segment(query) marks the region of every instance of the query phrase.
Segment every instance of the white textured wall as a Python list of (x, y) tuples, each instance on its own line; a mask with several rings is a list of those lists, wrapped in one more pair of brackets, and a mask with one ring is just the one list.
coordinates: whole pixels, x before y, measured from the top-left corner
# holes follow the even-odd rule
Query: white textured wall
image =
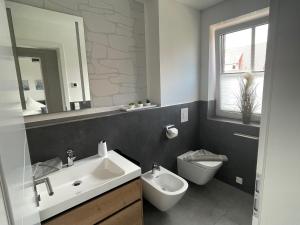
[(228, 20), (254, 11), (268, 7), (268, 0), (227, 0), (216, 5), (201, 12), (201, 68), (200, 91), (200, 99), (206, 101), (215, 99), (215, 81), (214, 68), (210, 68), (210, 64), (209, 59), (211, 54), (214, 54), (213, 50), (210, 47), (210, 39), (211, 41), (210, 32), (210, 26), (218, 23), (222, 21)]
[(188, 7), (173, 0), (159, 0), (159, 23), (160, 67), (161, 95), (161, 105), (171, 105), (195, 101), (199, 100), (200, 66), (200, 12), (192, 8)]
[(146, 82), (145, 42), (144, 5), (134, 0), (13, 0), (16, 2), (22, 3), (47, 9), (79, 16), (83, 17), (85, 25), (87, 55), (92, 104), (96, 107), (126, 104), (132, 101), (142, 100), (146, 98), (147, 87)]

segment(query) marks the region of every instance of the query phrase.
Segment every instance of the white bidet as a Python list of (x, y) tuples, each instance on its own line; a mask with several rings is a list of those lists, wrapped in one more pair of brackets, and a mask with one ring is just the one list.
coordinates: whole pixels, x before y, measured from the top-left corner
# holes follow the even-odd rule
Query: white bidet
[(146, 199), (157, 208), (162, 211), (165, 211), (171, 208), (182, 198), (186, 191), (188, 187), (188, 183), (182, 178), (168, 170), (160, 166), (160, 171), (156, 171), (153, 175), (151, 170), (147, 172), (142, 175), (143, 192), (145, 199)]

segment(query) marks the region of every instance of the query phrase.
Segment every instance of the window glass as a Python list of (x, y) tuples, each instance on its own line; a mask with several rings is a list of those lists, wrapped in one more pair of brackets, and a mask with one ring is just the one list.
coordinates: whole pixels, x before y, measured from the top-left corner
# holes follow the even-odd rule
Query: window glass
[(265, 69), (266, 50), (267, 48), (268, 30), (268, 24), (264, 24), (266, 25), (257, 26), (255, 29), (255, 49), (254, 66), (254, 70), (257, 71), (264, 71)]
[(251, 46), (252, 30), (251, 28), (243, 30), (227, 34), (224, 35), (224, 66), (223, 71), (226, 73), (232, 73), (236, 72), (247, 71), (251, 69)]
[[(224, 75), (220, 77), (220, 95), (221, 97), (220, 102), (220, 106), (221, 110), (226, 111), (235, 112), (239, 112), (240, 110), (238, 106), (238, 103), (240, 95), (240, 81), (244, 75), (245, 74), (242, 73), (238, 74), (234, 74)], [(262, 100), (263, 91), (264, 77), (264, 73), (262, 72), (260, 73), (253, 73), (254, 77), (254, 85), (255, 89), (256, 101), (255, 103), (256, 107), (254, 111), (255, 114), (260, 114), (261, 112)]]
[(255, 101), (256, 107), (254, 111), (255, 114), (261, 114), (264, 77), (265, 63), (267, 45), (268, 31), (268, 24), (264, 24), (262, 25), (254, 26), (235, 32), (229, 32), (220, 36), (221, 40), (221, 56), (221, 68), (223, 69), (220, 74), (219, 83), (220, 81), (219, 92), (219, 110), (223, 111), (237, 113), (241, 111), (238, 106), (238, 102), (240, 98), (240, 83), (246, 71), (247, 72), (251, 73), (254, 77)]
[(225, 75), (220, 77), (220, 95), (221, 99), (220, 100), (220, 104), (221, 110), (228, 111), (238, 112), (239, 110), (238, 106), (237, 105), (237, 101), (239, 94), (238, 92), (239, 88), (239, 81), (241, 77), (241, 74), (228, 74), (230, 75)]

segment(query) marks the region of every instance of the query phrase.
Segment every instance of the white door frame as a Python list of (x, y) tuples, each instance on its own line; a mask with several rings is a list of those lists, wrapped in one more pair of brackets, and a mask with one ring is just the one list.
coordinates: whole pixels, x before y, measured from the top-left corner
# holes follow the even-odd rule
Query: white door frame
[(1, 186), (6, 210), (1, 209), (5, 213), (10, 225), (36, 225), (40, 224), (39, 210), (36, 206), (34, 199), (32, 172), (28, 146), (19, 92), (16, 70), (12, 47), (11, 38), (7, 19), (6, 6), (4, 0), (0, 0), (0, 66), (1, 70), (0, 77), (0, 151), (1, 167), (0, 165)]

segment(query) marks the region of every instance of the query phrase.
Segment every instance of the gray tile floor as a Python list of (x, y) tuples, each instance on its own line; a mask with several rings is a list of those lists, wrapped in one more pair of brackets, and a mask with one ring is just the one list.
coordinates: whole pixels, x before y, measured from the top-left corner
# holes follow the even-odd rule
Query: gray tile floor
[(251, 225), (252, 206), (254, 197), (233, 187), (215, 179), (205, 186), (198, 186), (189, 182), (189, 189), (181, 201), (173, 208), (166, 212), (161, 212), (146, 201), (144, 201), (144, 225)]

